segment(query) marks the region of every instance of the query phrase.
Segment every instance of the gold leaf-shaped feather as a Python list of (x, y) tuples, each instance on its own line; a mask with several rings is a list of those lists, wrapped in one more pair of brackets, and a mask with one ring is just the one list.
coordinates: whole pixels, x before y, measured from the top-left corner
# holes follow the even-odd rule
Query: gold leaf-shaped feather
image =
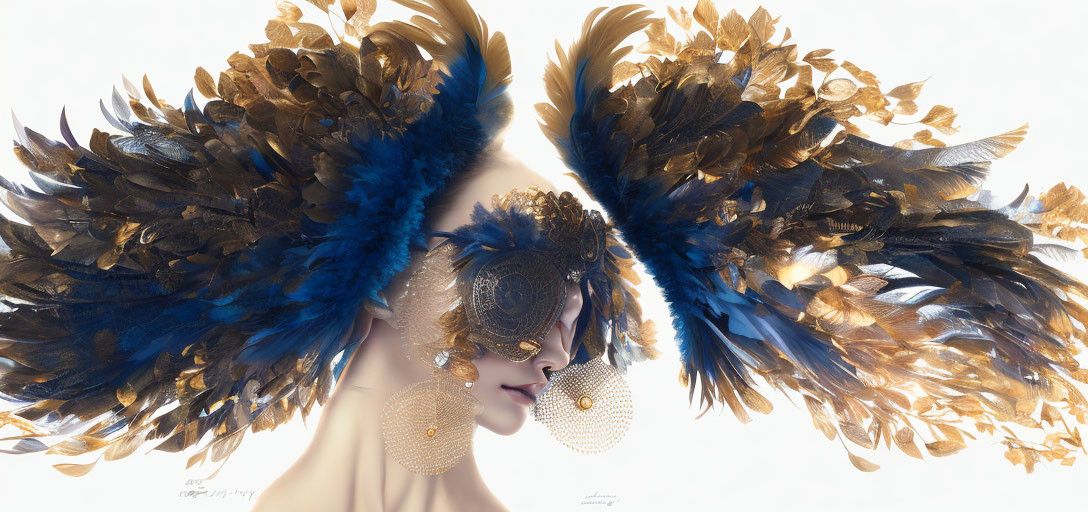
[(293, 3), (282, 0), (278, 0), (276, 3), (279, 13), (278, 18), (287, 21), (298, 21), (302, 16), (302, 11)]
[(937, 424), (936, 426), (949, 440), (965, 446), (964, 439), (963, 439), (965, 435), (970, 438), (974, 438), (970, 434), (948, 424)]
[(87, 464), (56, 464), (52, 466), (62, 473), (68, 476), (77, 477), (83, 476), (93, 469), (97, 462), (97, 461)]
[(146, 74), (143, 77), (142, 82), (144, 93), (153, 107), (157, 109), (162, 108), (162, 105), (155, 94), (148, 77)]
[(348, 22), (361, 31), (366, 27), (376, 10), (377, 6), (376, 0), (355, 0), (355, 11), (352, 15), (348, 16)]
[(104, 453), (105, 460), (110, 461), (120, 459), (132, 454), (145, 440), (146, 429), (134, 432), (129, 432), (122, 437), (116, 440), (108, 447)]
[(837, 435), (837, 431), (835, 426), (823, 404), (811, 396), (805, 395), (805, 402), (813, 419), (814, 426), (822, 432), (829, 440), (833, 440)]
[(48, 454), (56, 454), (70, 456), (78, 455), (103, 448), (110, 443), (102, 439), (86, 436), (78, 436), (53, 445), (45, 452)]
[(835, 70), (838, 66), (833, 59), (825, 57), (834, 51), (831, 49), (818, 49), (808, 52), (802, 59), (802, 61), (808, 64), (813, 68), (826, 73), (829, 73)]
[(209, 99), (213, 99), (218, 98), (217, 88), (213, 79), (209, 72), (202, 67), (197, 67), (196, 69), (194, 78), (197, 89), (202, 95)]
[(935, 105), (930, 110), (919, 122), (937, 129), (943, 134), (948, 135), (956, 133), (958, 130), (951, 126), (957, 115), (952, 108), (940, 105)]
[(939, 440), (929, 443), (925, 443), (925, 445), (930, 454), (937, 457), (941, 457), (950, 455), (956, 453), (966, 447), (963, 443), (950, 440)]
[(909, 456), (919, 459), (923, 459), (921, 453), (918, 447), (914, 442), (914, 432), (908, 428), (904, 427), (897, 431), (893, 437), (893, 439), (896, 445), (901, 451)]
[(750, 388), (743, 388), (739, 394), (742, 400), (748, 408), (763, 414), (770, 414), (773, 409), (773, 404), (761, 394)]
[(691, 32), (692, 19), (691, 15), (683, 8), (677, 10), (671, 6), (667, 8), (671, 19), (686, 32)]
[(873, 87), (879, 87), (879, 83), (876, 78), (871, 72), (862, 70), (850, 61), (844, 61), (841, 65), (841, 67), (855, 77), (860, 82)]
[(235, 84), (233, 80), (226, 72), (222, 72), (219, 77), (217, 89), (218, 96), (228, 102), (233, 102), (234, 97), (239, 93), (239, 89)]
[(717, 44), (719, 49), (730, 51), (738, 51), (749, 35), (749, 28), (747, 23), (741, 15), (732, 9), (720, 22), (720, 26), (717, 32)]
[(892, 111), (895, 115), (915, 115), (918, 111), (918, 106), (913, 100), (902, 100), (897, 102)]
[(946, 147), (945, 143), (933, 137), (933, 134), (928, 128), (917, 132), (913, 134), (913, 140), (914, 140), (920, 143), (935, 147)]
[(287, 24), (283, 20), (274, 19), (267, 22), (265, 29), (265, 33), (272, 45), (278, 47), (293, 47), (297, 46), (296, 40)]
[(852, 453), (853, 452), (848, 452), (849, 458), (852, 464), (858, 469), (865, 472), (871, 472), (879, 469), (879, 465), (876, 464)]
[(852, 442), (862, 447), (869, 448), (873, 448), (873, 441), (865, 430), (854, 421), (844, 419), (839, 421), (839, 427), (844, 436)]
[(333, 42), (327, 31), (319, 25), (301, 22), (291, 22), (287, 25), (297, 30), (296, 39), (301, 46), (312, 49), (327, 49), (333, 47)]
[(640, 45), (639, 52), (663, 56), (671, 56), (675, 54), (676, 44), (675, 38), (667, 31), (666, 24), (664, 19), (658, 19), (651, 23), (645, 32), (648, 38), (647, 42)]
[(351, 18), (355, 13), (357, 9), (357, 5), (355, 0), (340, 0), (340, 5), (345, 18)]
[(1044, 403), (1041, 412), (1041, 419), (1054, 427), (1056, 421), (1061, 421), (1061, 415), (1057, 408), (1048, 403)]
[(189, 457), (188, 461), (187, 459), (186, 469), (190, 469), (195, 465), (203, 463), (206, 459), (208, 452), (207, 448)]
[(751, 35), (757, 39), (760, 45), (769, 41), (775, 31), (774, 24), (776, 20), (772, 19), (768, 11), (760, 5), (748, 20), (748, 24), (752, 29)]
[(913, 101), (918, 97), (925, 82), (926, 81), (919, 81), (897, 86), (885, 94), (885, 96), (904, 101)]
[(697, 22), (713, 35), (717, 35), (719, 24), (719, 15), (713, 2), (709, 0), (699, 0), (692, 14), (696, 22)]

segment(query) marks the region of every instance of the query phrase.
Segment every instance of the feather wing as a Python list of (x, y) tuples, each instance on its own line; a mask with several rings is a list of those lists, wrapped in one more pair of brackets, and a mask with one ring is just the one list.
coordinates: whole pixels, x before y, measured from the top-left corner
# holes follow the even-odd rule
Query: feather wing
[(0, 418), (0, 424), (20, 426), (27, 436), (61, 435), (64, 440), (49, 450), (70, 455), (105, 448), (105, 459), (124, 457), (145, 441), (158, 440), (157, 450), (179, 451), (200, 443), (191, 461), (225, 459), (246, 432), (272, 428), (327, 397), (334, 378), (359, 340), (350, 338), (356, 315), (365, 304), (374, 312), (385, 307), (380, 291), (409, 261), (409, 245), (425, 246), (424, 210), (443, 187), (473, 163), (508, 118), (509, 57), (501, 34), (492, 34), (463, 0), (405, 2), (423, 14), (413, 24), (385, 23), (368, 28), (357, 41), (334, 44), (328, 34), (291, 16), (269, 22), (269, 42), (251, 46), (254, 57), (235, 52), (217, 84), (198, 69), (197, 86), (215, 99), (200, 110), (190, 94), (180, 110), (158, 100), (145, 77), (146, 104), (132, 87), (127, 99), (115, 92), (107, 118), (124, 136), (95, 131), (87, 148), (78, 145), (61, 115), (65, 145), (24, 129), (15, 148), (40, 190), (5, 181), (6, 203), (25, 223), (2, 221), (0, 235), (8, 247), (0, 263), (0, 393), (22, 405)]
[[(838, 436), (870, 449), (882, 438), (917, 457), (916, 432), (933, 455), (945, 455), (961, 448), (969, 427), (991, 432), (1004, 425), (1037, 427), (1047, 435), (1033, 444), (1005, 428), (1009, 459), (1029, 467), (1042, 457), (1064, 459), (1081, 444), (1078, 432), (1060, 424), (1057, 403), (1069, 415), (1083, 421), (1086, 402), (1072, 382), (1086, 377), (1072, 356), (1084, 340), (1086, 286), (1033, 257), (1032, 234), (1058, 231), (1063, 220), (1083, 215), (1076, 195), (1052, 190), (1050, 213), (1022, 224), (973, 200), (993, 160), (1013, 150), (1027, 127), (971, 143), (915, 150), (872, 143), (851, 120), (860, 115), (885, 124), (913, 107), (919, 83), (882, 93), (874, 76), (846, 61), (840, 66), (854, 77), (829, 79), (814, 87), (813, 69), (829, 73), (838, 67), (821, 49), (798, 60), (795, 45), (773, 43), (774, 21), (762, 8), (746, 21), (734, 11), (720, 18), (710, 1), (701, 0), (693, 13), (704, 28), (682, 43), (667, 32), (665, 22), (631, 6), (590, 13), (579, 40), (550, 64), (545, 75), (551, 104), (539, 105), (543, 127), (584, 186), (599, 201), (662, 290), (672, 312), (683, 364), (681, 379), (694, 394), (698, 382), (704, 407), (723, 401), (745, 422), (749, 411), (769, 412), (772, 406), (756, 389), (758, 376), (781, 390), (802, 394), (816, 424), (830, 439)], [(640, 50), (654, 55), (638, 65), (619, 61), (631, 49), (616, 47), (641, 28), (649, 38)], [(953, 113), (937, 106), (920, 121), (948, 133)], [(859, 470), (876, 466), (850, 454)], [(935, 144), (930, 133), (915, 138)]]

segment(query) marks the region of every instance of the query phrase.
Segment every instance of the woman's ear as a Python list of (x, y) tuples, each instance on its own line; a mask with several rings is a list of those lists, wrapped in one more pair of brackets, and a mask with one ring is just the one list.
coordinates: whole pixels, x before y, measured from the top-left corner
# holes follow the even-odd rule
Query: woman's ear
[(358, 312), (354, 321), (353, 328), (350, 339), (353, 340), (365, 341), (365, 338), (368, 336), (374, 321), (374, 316), (365, 310), (366, 308), (361, 307)]
[(583, 280), (580, 286), (582, 298), (582, 306), (573, 329), (570, 353), (571, 363), (574, 363), (582, 346), (582, 338), (584, 334), (589, 326), (591, 315), (590, 311), (593, 309), (593, 302), (594, 290), (589, 280)]
[[(338, 382), (346, 382), (349, 380), (346, 376), (350, 371), (352, 364), (362, 351), (362, 345), (368, 336), (372, 329), (373, 323), (375, 317), (364, 307), (360, 307), (355, 317), (351, 330), (341, 342), (341, 346), (346, 346), (356, 342), (359, 345), (355, 349), (351, 351), (350, 359), (346, 361), (341, 360), (336, 366), (334, 370)], [(340, 375), (346, 375), (341, 378)]]

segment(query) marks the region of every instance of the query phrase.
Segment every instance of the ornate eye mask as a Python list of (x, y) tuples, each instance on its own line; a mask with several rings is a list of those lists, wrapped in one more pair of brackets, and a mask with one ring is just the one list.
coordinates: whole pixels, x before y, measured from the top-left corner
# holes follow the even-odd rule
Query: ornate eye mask
[(470, 329), (470, 339), (508, 359), (519, 362), (535, 355), (541, 348), (543, 340), (565, 306), (566, 280), (560, 270), (544, 252), (533, 249), (519, 249), (492, 258), (462, 283), (462, 294)]
[[(613, 342), (626, 343), (624, 334), (631, 331), (626, 320), (634, 297), (619, 273), (630, 266), (630, 256), (611, 235), (611, 230), (597, 211), (585, 211), (569, 191), (559, 195), (534, 189), (493, 197), (491, 210), (477, 203), (470, 223), (451, 232), (434, 233), (447, 239), (428, 254), (421, 269), (409, 281), (407, 296), (399, 305), (399, 324), (418, 357), (472, 382), (476, 373), (469, 362), (481, 347), (517, 363), (535, 356), (564, 308), (569, 286), (577, 286), (586, 279), (601, 298), (587, 302), (593, 313), (584, 324), (585, 340), (575, 340), (571, 356), (584, 344), (592, 357), (605, 353), (609, 344), (601, 336), (617, 321), (621, 328)], [(437, 317), (441, 318), (441, 332), (423, 326)], [(624, 301), (613, 305), (614, 289)]]
[(558, 195), (533, 189), (526, 193), (514, 191), (494, 201), (496, 207), (489, 213), (479, 205), (473, 214), (474, 223), (460, 228), (451, 233), (438, 233), (461, 250), (454, 264), (459, 274), (458, 281), (467, 322), (469, 340), (515, 362), (524, 361), (538, 353), (546, 336), (564, 309), (568, 285), (577, 285), (584, 275), (598, 271), (607, 236), (607, 227), (599, 213), (586, 211), (569, 191)]

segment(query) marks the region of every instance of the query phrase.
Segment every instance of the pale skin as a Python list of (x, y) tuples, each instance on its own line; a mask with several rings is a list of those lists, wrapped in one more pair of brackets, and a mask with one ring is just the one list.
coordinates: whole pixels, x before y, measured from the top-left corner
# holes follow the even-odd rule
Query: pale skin
[[(322, 411), (312, 441), (302, 456), (261, 494), (253, 510), (263, 512), (307, 510), (408, 512), (421, 511), (503, 511), (508, 510), (487, 487), (478, 469), (472, 448), (453, 468), (436, 476), (413, 474), (388, 456), (381, 433), (381, 414), (386, 401), (395, 391), (428, 378), (430, 368), (405, 357), (399, 333), (387, 322), (361, 310), (352, 336), (361, 341)], [(470, 390), (483, 406), (483, 412), (475, 418), (478, 425), (501, 435), (515, 434), (527, 420), (529, 406), (502, 387), (534, 384), (537, 389), (546, 382), (545, 367), (555, 372), (569, 364), (574, 327), (583, 301), (580, 292), (571, 286), (561, 315), (547, 336), (540, 352), (525, 362), (516, 363), (489, 352), (473, 362), (481, 375)], [(494, 152), (481, 163), (480, 172), (448, 194), (448, 209), (430, 221), (434, 230), (449, 231), (469, 222), (469, 213), (478, 201), (489, 207), (491, 196), (534, 186), (545, 191), (554, 189), (546, 180), (503, 152)], [(400, 295), (411, 271), (418, 267), (422, 253), (414, 254), (409, 269), (397, 275), (385, 291), (390, 300)], [(434, 238), (430, 243), (432, 248), (442, 239)]]

